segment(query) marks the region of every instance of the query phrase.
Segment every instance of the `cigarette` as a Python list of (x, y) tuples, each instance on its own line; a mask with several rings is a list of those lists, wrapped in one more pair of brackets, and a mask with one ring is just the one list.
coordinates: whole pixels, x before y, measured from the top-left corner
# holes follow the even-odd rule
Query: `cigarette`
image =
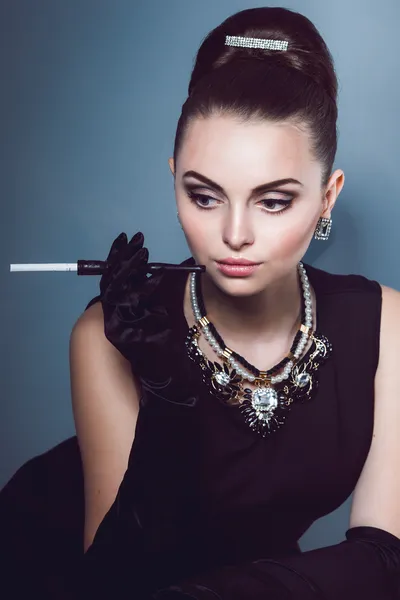
[[(30, 263), (10, 264), (10, 272), (77, 272), (78, 275), (102, 275), (107, 269), (108, 265), (107, 261), (89, 260), (78, 260), (78, 263)], [(146, 272), (154, 272), (162, 270), (173, 271), (190, 271), (202, 272), (206, 270), (205, 265), (184, 265), (154, 262), (145, 264)]]
[(77, 263), (33, 263), (29, 264), (10, 264), (10, 272), (27, 272), (31, 271), (33, 272), (44, 271), (65, 271), (63, 272), (77, 271), (78, 266)]

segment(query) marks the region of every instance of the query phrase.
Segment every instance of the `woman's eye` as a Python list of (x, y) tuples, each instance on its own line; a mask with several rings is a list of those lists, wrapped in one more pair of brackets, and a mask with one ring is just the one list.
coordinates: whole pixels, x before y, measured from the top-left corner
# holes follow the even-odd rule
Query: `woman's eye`
[(211, 200), (211, 201), (218, 202), (216, 199), (205, 195), (193, 193), (194, 192), (188, 192), (188, 194), (192, 202), (199, 208), (205, 209), (209, 209), (210, 205), (205, 203)]
[(282, 212), (290, 207), (292, 200), (291, 200), (266, 199), (261, 201), (263, 205), (267, 210), (268, 212), (272, 212), (277, 213)]
[[(261, 201), (261, 205), (262, 204), (266, 210), (266, 212), (273, 213), (280, 213), (289, 208), (292, 204), (292, 200), (274, 199), (266, 199)], [(188, 195), (191, 200), (198, 208), (203, 209), (209, 210), (215, 207), (216, 203), (218, 203), (218, 199), (202, 194), (200, 194), (189, 191)]]

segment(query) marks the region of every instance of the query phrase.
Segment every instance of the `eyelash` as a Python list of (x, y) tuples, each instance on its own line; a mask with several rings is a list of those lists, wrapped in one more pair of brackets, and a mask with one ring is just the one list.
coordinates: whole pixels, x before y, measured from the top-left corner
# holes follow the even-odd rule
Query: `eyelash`
[[(270, 203), (279, 204), (285, 205), (282, 209), (277, 211), (265, 209), (265, 212), (275, 215), (280, 215), (290, 208), (292, 204), (293, 200), (266, 199), (262, 202)], [(218, 200), (214, 198), (203, 194), (195, 193), (188, 190), (187, 194), (190, 199), (196, 207), (200, 210), (209, 210), (207, 211), (213, 210), (213, 208), (205, 207), (198, 204), (199, 199), (204, 199)]]

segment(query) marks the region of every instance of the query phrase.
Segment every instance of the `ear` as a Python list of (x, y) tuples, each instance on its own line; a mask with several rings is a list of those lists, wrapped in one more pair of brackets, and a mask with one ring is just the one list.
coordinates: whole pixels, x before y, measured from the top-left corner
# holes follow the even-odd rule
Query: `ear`
[(337, 169), (331, 176), (328, 182), (324, 196), (323, 203), (324, 208), (321, 217), (327, 218), (331, 218), (331, 213), (335, 205), (337, 199), (343, 187), (345, 178), (343, 170)]
[(173, 157), (172, 157), (168, 159), (169, 166), (172, 174), (175, 178), (175, 166)]

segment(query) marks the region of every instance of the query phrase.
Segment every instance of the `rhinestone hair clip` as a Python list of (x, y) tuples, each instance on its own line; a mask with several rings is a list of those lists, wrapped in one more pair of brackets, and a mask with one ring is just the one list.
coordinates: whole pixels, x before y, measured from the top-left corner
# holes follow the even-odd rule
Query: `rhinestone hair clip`
[(280, 50), (286, 51), (288, 47), (288, 41), (255, 38), (235, 36), (226, 36), (225, 45), (241, 47), (254, 48), (259, 48), (273, 50)]

